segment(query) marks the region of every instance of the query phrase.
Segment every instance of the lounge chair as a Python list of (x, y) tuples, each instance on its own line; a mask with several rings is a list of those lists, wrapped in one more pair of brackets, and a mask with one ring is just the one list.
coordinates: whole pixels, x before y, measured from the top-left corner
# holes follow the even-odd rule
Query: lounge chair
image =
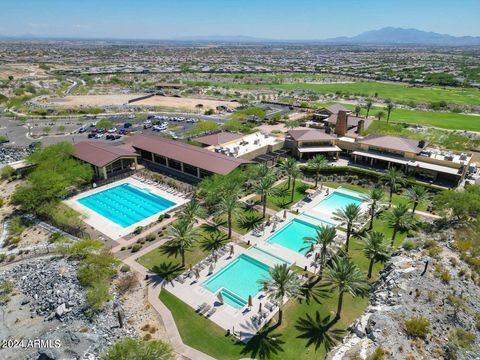
[(266, 307), (269, 311), (273, 311), (273, 309), (277, 306), (274, 303), (268, 302), (265, 305), (265, 309)]
[(197, 312), (201, 312), (208, 304), (205, 302), (203, 303), (197, 308)]
[(254, 314), (256, 315), (251, 316), (251, 321), (255, 323), (256, 322), (258, 321), (258, 315)]
[(205, 316), (208, 317), (212, 316), (212, 315), (218, 310), (214, 307), (207, 312)]
[(207, 313), (212, 308), (211, 305), (207, 305), (200, 311), (198, 312), (202, 315), (203, 315)]
[(182, 284), (184, 284), (185, 280), (183, 277), (180, 276), (176, 278), (176, 281)]

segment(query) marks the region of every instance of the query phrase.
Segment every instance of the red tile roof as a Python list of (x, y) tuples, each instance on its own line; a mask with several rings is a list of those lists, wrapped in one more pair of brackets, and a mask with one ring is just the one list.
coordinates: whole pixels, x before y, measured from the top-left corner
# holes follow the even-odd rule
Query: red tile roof
[(291, 130), (288, 132), (293, 139), (297, 141), (305, 141), (326, 140), (331, 140), (336, 139), (336, 136), (328, 134), (321, 130), (311, 129), (300, 129), (298, 130)]
[(122, 157), (132, 157), (139, 156), (134, 152), (119, 146), (116, 146), (100, 142), (91, 142), (85, 141), (75, 144), (75, 151), (74, 156), (79, 159), (86, 162), (98, 167), (102, 167), (109, 164), (118, 159)]
[(132, 147), (137, 149), (146, 151), (194, 166), (214, 173), (226, 175), (238, 167), (243, 164), (251, 163), (251, 161), (230, 157), (195, 146), (187, 144), (171, 139), (163, 138), (156, 136), (139, 134), (134, 136), (130, 140)]
[(216, 146), (232, 141), (242, 138), (245, 135), (227, 132), (219, 132), (214, 134), (198, 137), (194, 139), (194, 140), (202, 144), (208, 145), (212, 145)]

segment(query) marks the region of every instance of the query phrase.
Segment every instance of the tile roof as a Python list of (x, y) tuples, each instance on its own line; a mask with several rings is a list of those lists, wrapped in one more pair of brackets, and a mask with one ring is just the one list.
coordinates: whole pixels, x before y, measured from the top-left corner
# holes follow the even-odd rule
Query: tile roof
[(336, 136), (329, 134), (328, 134), (321, 130), (313, 129), (301, 129), (297, 130), (291, 130), (288, 132), (293, 139), (297, 141), (305, 141), (326, 140), (331, 140), (336, 139)]
[(405, 137), (401, 137), (386, 135), (373, 134), (362, 138), (357, 138), (357, 143), (370, 145), (405, 152), (409, 152), (418, 153), (422, 151), (426, 144), (425, 144), (423, 148), (419, 146), (419, 141)]
[(132, 157), (139, 156), (131, 150), (118, 146), (108, 144), (101, 142), (93, 142), (85, 141), (75, 144), (75, 149), (74, 156), (79, 159), (86, 162), (98, 167), (102, 167), (109, 164), (118, 159), (122, 157)]
[(226, 175), (242, 164), (253, 163), (250, 161), (236, 158), (217, 153), (195, 146), (171, 139), (163, 138), (156, 136), (139, 134), (132, 137), (129, 141), (133, 148), (146, 151), (194, 166), (214, 173)]

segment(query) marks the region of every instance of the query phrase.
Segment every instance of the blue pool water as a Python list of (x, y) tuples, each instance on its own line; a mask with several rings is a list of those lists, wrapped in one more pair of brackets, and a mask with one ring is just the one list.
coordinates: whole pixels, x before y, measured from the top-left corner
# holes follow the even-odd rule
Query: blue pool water
[(152, 193), (127, 183), (125, 183), (85, 197), (77, 200), (81, 204), (119, 225), (124, 228), (127, 227), (176, 205), (177, 204)]
[(304, 241), (304, 237), (315, 237), (318, 226), (309, 223), (298, 219), (294, 219), (288, 223), (288, 224), (273, 235), (266, 242), (273, 244), (277, 244), (298, 253), (304, 254), (308, 252), (307, 243), (306, 245)]
[(237, 258), (215, 274), (209, 279), (203, 283), (203, 287), (216, 294), (221, 291), (225, 303), (226, 303), (237, 309), (239, 309), (247, 305), (249, 295), (253, 297), (261, 290), (261, 285), (258, 284), (258, 280), (269, 277), (269, 267), (265, 264), (252, 258), (252, 257), (242, 254)]
[(291, 263), (290, 262), (278, 256), (273, 254), (268, 251), (256, 246), (249, 247), (249, 251), (260, 255), (271, 260), (275, 265), (281, 265), (285, 264), (290, 267)]
[(332, 213), (340, 209), (342, 209), (346, 206), (350, 204), (360, 205), (365, 201), (360, 198), (361, 194), (360, 193), (358, 197), (344, 193), (336, 191), (332, 193), (312, 209), (318, 211), (328, 213)]

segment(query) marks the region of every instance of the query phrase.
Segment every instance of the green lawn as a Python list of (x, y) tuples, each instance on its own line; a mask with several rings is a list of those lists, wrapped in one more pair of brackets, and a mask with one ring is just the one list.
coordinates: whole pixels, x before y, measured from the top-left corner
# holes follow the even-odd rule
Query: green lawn
[[(296, 180), (294, 197), (292, 203), (291, 198), (292, 185), (288, 190), (288, 181), (285, 181), (275, 187), (281, 190), (280, 196), (269, 196), (267, 199), (267, 207), (273, 210), (278, 211), (284, 209), (290, 208), (291, 206), (305, 197), (305, 190), (310, 187), (308, 184), (304, 183), (300, 180)], [(258, 195), (254, 197), (254, 201), (258, 202), (260, 205), (260, 196)]]
[[(391, 113), (390, 122), (395, 123), (393, 122), (409, 123), (454, 130), (480, 131), (480, 116), (472, 115), (468, 115), (449, 112), (437, 112), (421, 111), (395, 108)], [(381, 121), (386, 123), (386, 109), (381, 107), (372, 107), (369, 113), (369, 116), (373, 116), (380, 111), (384, 112), (385, 116)], [(350, 110), (354, 110), (355, 106), (348, 104), (343, 105)], [(362, 108), (360, 116), (366, 115), (366, 109)]]
[[(171, 263), (173, 267), (181, 265), (181, 256), (172, 256), (163, 251), (164, 247), (160, 246), (160, 247), (155, 249), (148, 253), (140, 257), (137, 261), (143, 266), (151, 270), (152, 270), (154, 266), (157, 266), (162, 263)], [(202, 250), (200, 246), (200, 242), (196, 242), (192, 248), (186, 254), (186, 265), (192, 265), (197, 263), (210, 254)], [(209, 231), (202, 227), (201, 227), (199, 240), (197, 241), (201, 241), (202, 237), (208, 235)]]
[[(340, 183), (336, 182), (321, 182), (326, 186), (333, 188), (343, 187), (344, 188), (363, 193), (367, 193), (369, 190), (357, 185)], [(408, 204), (411, 209), (414, 205), (409, 203), (408, 199), (404, 195), (400, 194), (393, 194), (392, 201), (393, 205), (398, 205), (401, 203)], [(422, 203), (417, 206), (417, 211), (425, 211), (427, 207), (427, 204)], [(388, 203), (388, 193), (386, 192), (384, 201)]]
[[(332, 84), (301, 83), (277, 84), (256, 84), (226, 83), (202, 82), (202, 86), (211, 85), (228, 88), (239, 89), (270, 88), (290, 91), (293, 90), (307, 90), (325, 94), (340, 92), (372, 97), (376, 94), (379, 99), (390, 99), (395, 102), (406, 104), (412, 102), (417, 104), (422, 103), (427, 104), (433, 102), (445, 101), (446, 103), (464, 105), (477, 105), (480, 101), (480, 91), (473, 88), (440, 87), (436, 86), (415, 87), (405, 84), (386, 83), (376, 82), (363, 82)], [(197, 84), (192, 81), (191, 85)]]
[[(232, 223), (232, 229), (239, 234), (243, 235), (254, 229), (257, 225), (266, 220), (262, 218), (262, 213), (254, 209), (244, 209), (240, 217), (234, 217)], [(223, 222), (222, 226), (227, 227), (227, 217), (228, 216), (224, 215), (220, 217)]]

